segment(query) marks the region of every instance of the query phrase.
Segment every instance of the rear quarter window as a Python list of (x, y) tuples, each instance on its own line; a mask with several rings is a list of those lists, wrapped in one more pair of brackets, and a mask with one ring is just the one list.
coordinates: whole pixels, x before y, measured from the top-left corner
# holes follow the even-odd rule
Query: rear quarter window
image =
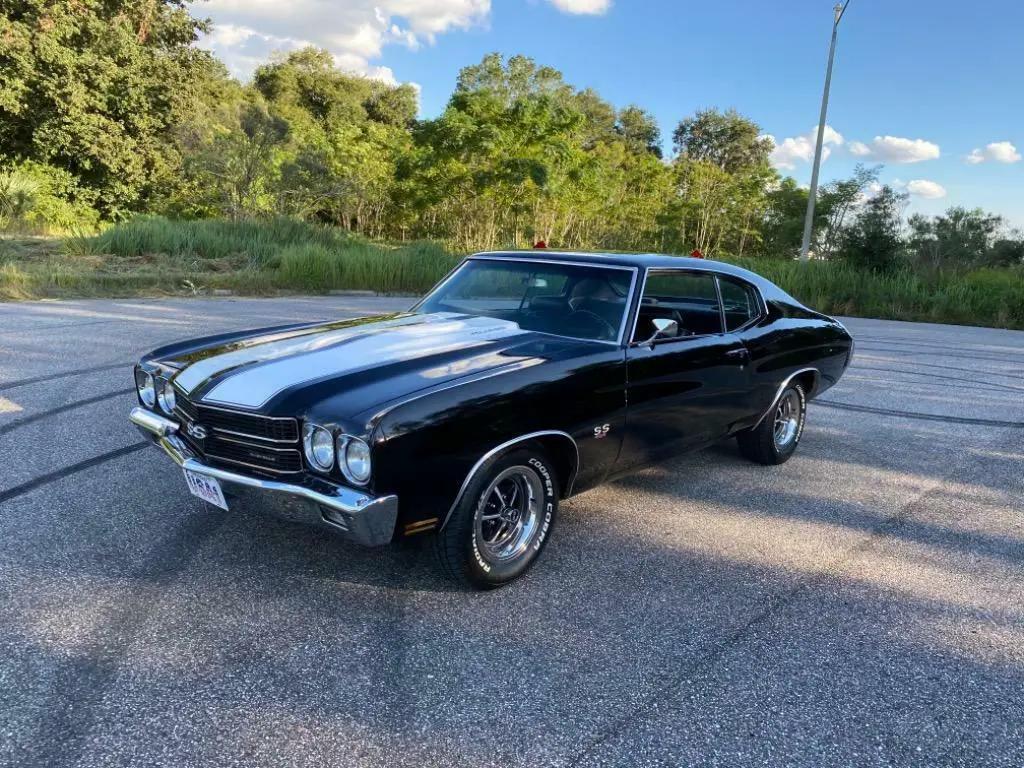
[(737, 330), (760, 316), (762, 312), (760, 300), (757, 290), (752, 285), (727, 277), (719, 276), (719, 285), (726, 322), (726, 328), (729, 332)]

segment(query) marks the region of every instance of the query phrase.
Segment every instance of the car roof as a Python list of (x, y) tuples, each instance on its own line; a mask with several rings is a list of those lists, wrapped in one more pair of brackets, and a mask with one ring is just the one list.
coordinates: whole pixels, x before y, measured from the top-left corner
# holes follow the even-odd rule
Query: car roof
[(689, 269), (703, 271), (711, 271), (734, 276), (753, 283), (769, 293), (783, 293), (788, 299), (793, 300), (774, 284), (756, 273), (725, 262), (681, 256), (647, 253), (565, 251), (542, 249), (510, 250), (474, 253), (469, 259), (503, 259), (528, 261), (569, 262), (646, 269)]

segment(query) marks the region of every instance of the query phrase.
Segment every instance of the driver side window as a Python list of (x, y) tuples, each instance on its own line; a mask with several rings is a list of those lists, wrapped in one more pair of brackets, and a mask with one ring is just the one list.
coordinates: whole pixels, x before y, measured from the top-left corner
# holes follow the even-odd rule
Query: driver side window
[(719, 334), (723, 332), (719, 299), (716, 287), (714, 273), (677, 270), (652, 270), (647, 276), (633, 339), (635, 343), (643, 342), (654, 334), (653, 320), (661, 318), (675, 320), (679, 327), (679, 337)]

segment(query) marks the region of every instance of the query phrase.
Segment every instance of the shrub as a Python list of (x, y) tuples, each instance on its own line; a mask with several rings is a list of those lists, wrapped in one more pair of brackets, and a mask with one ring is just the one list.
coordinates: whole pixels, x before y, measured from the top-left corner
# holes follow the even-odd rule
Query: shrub
[(88, 193), (79, 186), (74, 176), (67, 171), (31, 161), (27, 161), (0, 168), (0, 229), (25, 234), (56, 234), (97, 230), (100, 217), (91, 206), (95, 196)]

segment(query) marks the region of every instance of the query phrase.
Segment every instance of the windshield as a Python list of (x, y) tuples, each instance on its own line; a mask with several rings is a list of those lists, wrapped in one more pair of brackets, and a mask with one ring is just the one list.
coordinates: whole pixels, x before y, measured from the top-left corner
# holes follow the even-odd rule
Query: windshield
[(473, 259), (468, 261), (424, 299), (414, 310), (419, 313), (452, 312), (491, 317), (514, 322), (523, 329), (588, 340), (618, 342), (626, 310), (633, 272), (626, 268), (504, 260)]

